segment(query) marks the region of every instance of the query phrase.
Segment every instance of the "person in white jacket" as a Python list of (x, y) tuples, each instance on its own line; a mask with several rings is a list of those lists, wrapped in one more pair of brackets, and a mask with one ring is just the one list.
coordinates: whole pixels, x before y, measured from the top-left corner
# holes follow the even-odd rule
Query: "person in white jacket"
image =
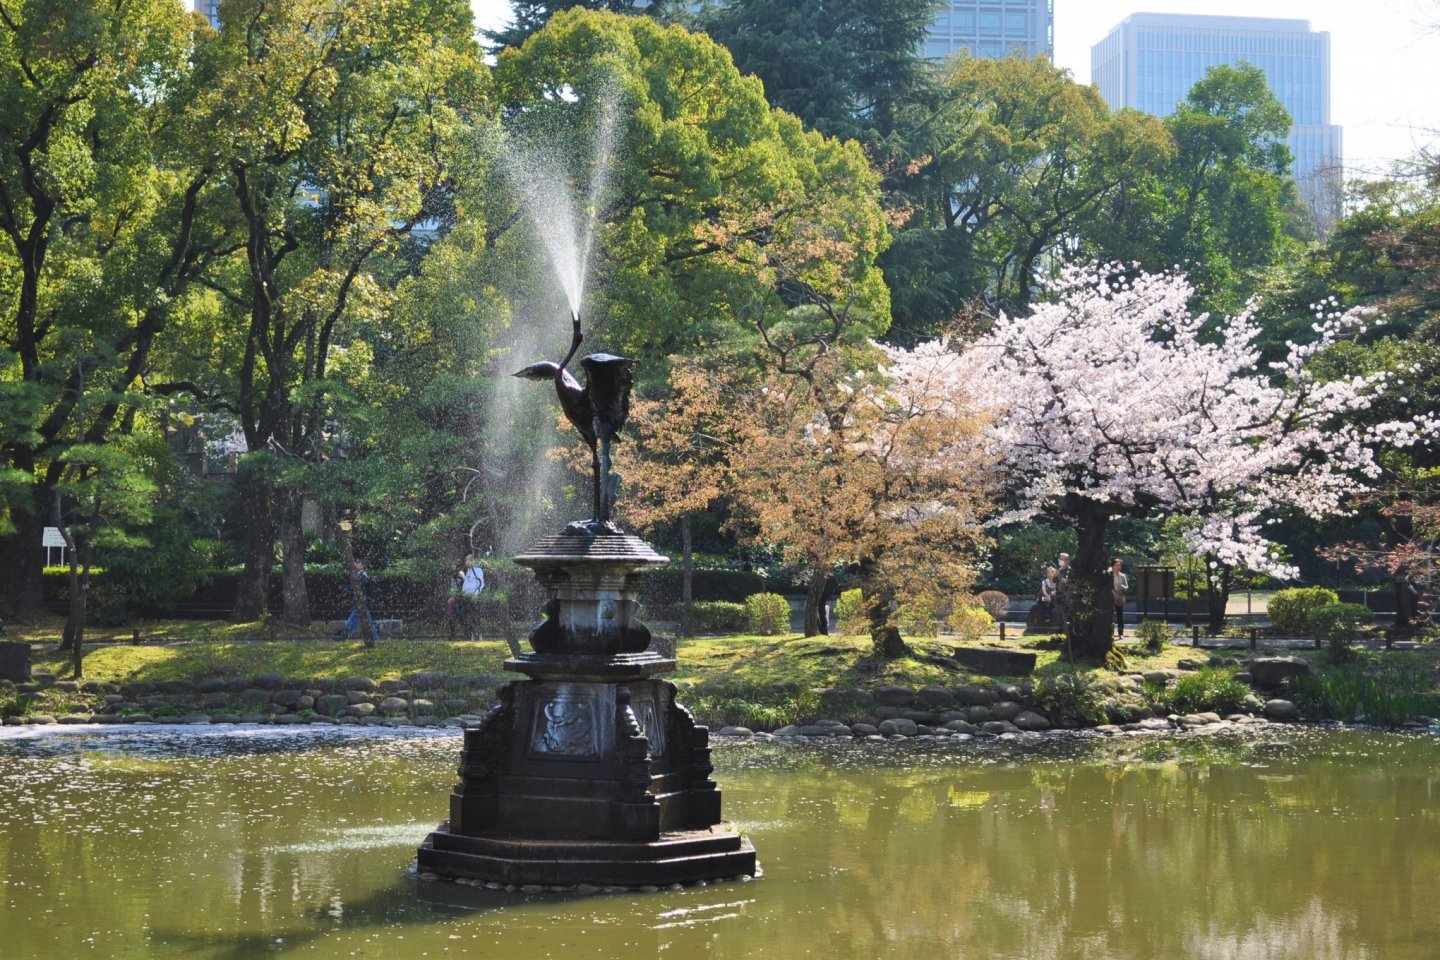
[(478, 615), (478, 599), (485, 586), (484, 571), (473, 554), (468, 554), (464, 562), (464, 571), (461, 581), (461, 591), (462, 619), (468, 638), (472, 640), (479, 640)]

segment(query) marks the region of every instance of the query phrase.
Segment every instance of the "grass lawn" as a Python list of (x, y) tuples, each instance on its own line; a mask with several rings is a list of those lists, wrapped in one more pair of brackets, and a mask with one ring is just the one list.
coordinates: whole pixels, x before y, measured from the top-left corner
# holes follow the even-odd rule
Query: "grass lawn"
[[(384, 639), (368, 651), (359, 640), (296, 639), (281, 630), (275, 643), (252, 639), (265, 633), (261, 624), (174, 620), (138, 624), (141, 637), (164, 637), (173, 642), (128, 644), (136, 628), (88, 630), (85, 666), (85, 678), (118, 682), (276, 673), (295, 678), (335, 678), (361, 676), (388, 679), (428, 670), (467, 675), (500, 675), (509, 650), (501, 640), (465, 641)], [(890, 662), (871, 658), (869, 637), (740, 636), (700, 637), (681, 642), (678, 653), (679, 668), (671, 678), (701, 686), (743, 690), (793, 684), (803, 689), (850, 689), (892, 684), (912, 686), (949, 685), (994, 679), (959, 671), (940, 662), (954, 643), (924, 639), (910, 641), (916, 655)], [(53, 654), (62, 620), (55, 618), (32, 625), (11, 625), (4, 639), (32, 642), (34, 664), (64, 678), (70, 674), (68, 657)], [(1172, 644), (1156, 657), (1131, 656), (1130, 668), (1144, 670), (1170, 668), (1180, 660), (1208, 654)], [(1037, 678), (1071, 671), (1058, 650), (1037, 650)]]

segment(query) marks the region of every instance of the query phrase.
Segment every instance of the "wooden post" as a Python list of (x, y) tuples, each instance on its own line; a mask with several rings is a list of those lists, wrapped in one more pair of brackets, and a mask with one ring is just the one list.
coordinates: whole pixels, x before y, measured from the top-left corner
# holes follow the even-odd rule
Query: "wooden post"
[(1200, 647), (1200, 627), (1197, 625), (1192, 625), (1192, 647)]
[(1252, 627), (1249, 630), (1250, 650), (1258, 650), (1258, 628)]
[(999, 635), (1001, 643), (1006, 642), (1006, 622), (1002, 619), (999, 623)]

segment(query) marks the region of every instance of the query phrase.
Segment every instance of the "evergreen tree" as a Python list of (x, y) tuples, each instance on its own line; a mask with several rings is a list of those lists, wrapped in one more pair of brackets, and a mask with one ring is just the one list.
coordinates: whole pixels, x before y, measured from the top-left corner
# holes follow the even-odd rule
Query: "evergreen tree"
[(799, 0), (782, 4), (769, 0), (730, 0), (701, 19), (707, 32), (730, 50), (740, 71), (761, 78), (770, 104), (797, 115), (808, 127), (829, 135), (876, 143), (895, 134), (900, 107), (912, 100), (927, 81), (927, 65), (920, 50), (937, 6), (936, 0)]
[(669, 0), (553, 0), (510, 0), (514, 19), (503, 28), (483, 33), (490, 42), (492, 51), (497, 52), (508, 47), (519, 47), (532, 35), (544, 27), (556, 13), (574, 8), (661, 16), (670, 6)]

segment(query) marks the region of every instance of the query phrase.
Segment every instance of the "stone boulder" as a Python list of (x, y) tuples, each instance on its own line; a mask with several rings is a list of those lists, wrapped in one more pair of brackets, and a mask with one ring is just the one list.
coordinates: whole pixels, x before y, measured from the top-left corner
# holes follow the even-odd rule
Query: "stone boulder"
[(346, 696), (339, 694), (327, 694), (317, 699), (316, 708), (319, 713), (329, 716), (337, 715), (343, 712), (349, 702)]
[(904, 718), (897, 718), (884, 721), (879, 725), (879, 733), (885, 735), (892, 735), (915, 736), (919, 734), (918, 726), (914, 721)]
[(915, 698), (915, 692), (908, 687), (893, 685), (882, 685), (874, 689), (873, 693), (876, 704), (899, 707), (911, 704)]
[(1002, 721), (1013, 721), (1022, 711), (1022, 706), (1018, 703), (1011, 701), (1006, 701), (995, 704), (991, 709), (991, 713), (992, 719)]
[(1023, 731), (1041, 731), (1050, 729), (1051, 725), (1049, 720), (1042, 715), (1033, 711), (1024, 711), (1013, 718), (1014, 725)]
[(391, 715), (398, 715), (408, 712), (410, 705), (409, 701), (401, 697), (395, 696), (385, 697), (379, 705), (379, 711), (384, 714)]
[(1272, 688), (1281, 686), (1283, 682), (1292, 677), (1306, 675), (1310, 672), (1310, 665), (1306, 660), (1296, 657), (1262, 657), (1250, 660), (1249, 670), (1254, 684), (1259, 687)]
[(954, 688), (952, 692), (958, 703), (968, 706), (987, 706), (996, 699), (993, 689), (988, 687), (967, 685)]
[(715, 735), (725, 737), (748, 737), (753, 736), (753, 731), (749, 728), (741, 726), (727, 725), (716, 731)]
[(1028, 676), (1034, 672), (1037, 655), (1033, 652), (990, 647), (976, 647), (962, 646), (954, 648), (953, 658), (960, 666), (977, 673), (994, 676)]
[(1286, 721), (1299, 719), (1299, 712), (1297, 706), (1291, 701), (1280, 699), (1271, 699), (1264, 704), (1264, 715), (1270, 719)]
[(952, 706), (956, 700), (950, 690), (939, 687), (927, 687), (918, 691), (916, 697), (923, 706), (938, 710)]
[(21, 642), (2, 642), (0, 646), (0, 678), (18, 683), (31, 682), (32, 674), (30, 644)]

